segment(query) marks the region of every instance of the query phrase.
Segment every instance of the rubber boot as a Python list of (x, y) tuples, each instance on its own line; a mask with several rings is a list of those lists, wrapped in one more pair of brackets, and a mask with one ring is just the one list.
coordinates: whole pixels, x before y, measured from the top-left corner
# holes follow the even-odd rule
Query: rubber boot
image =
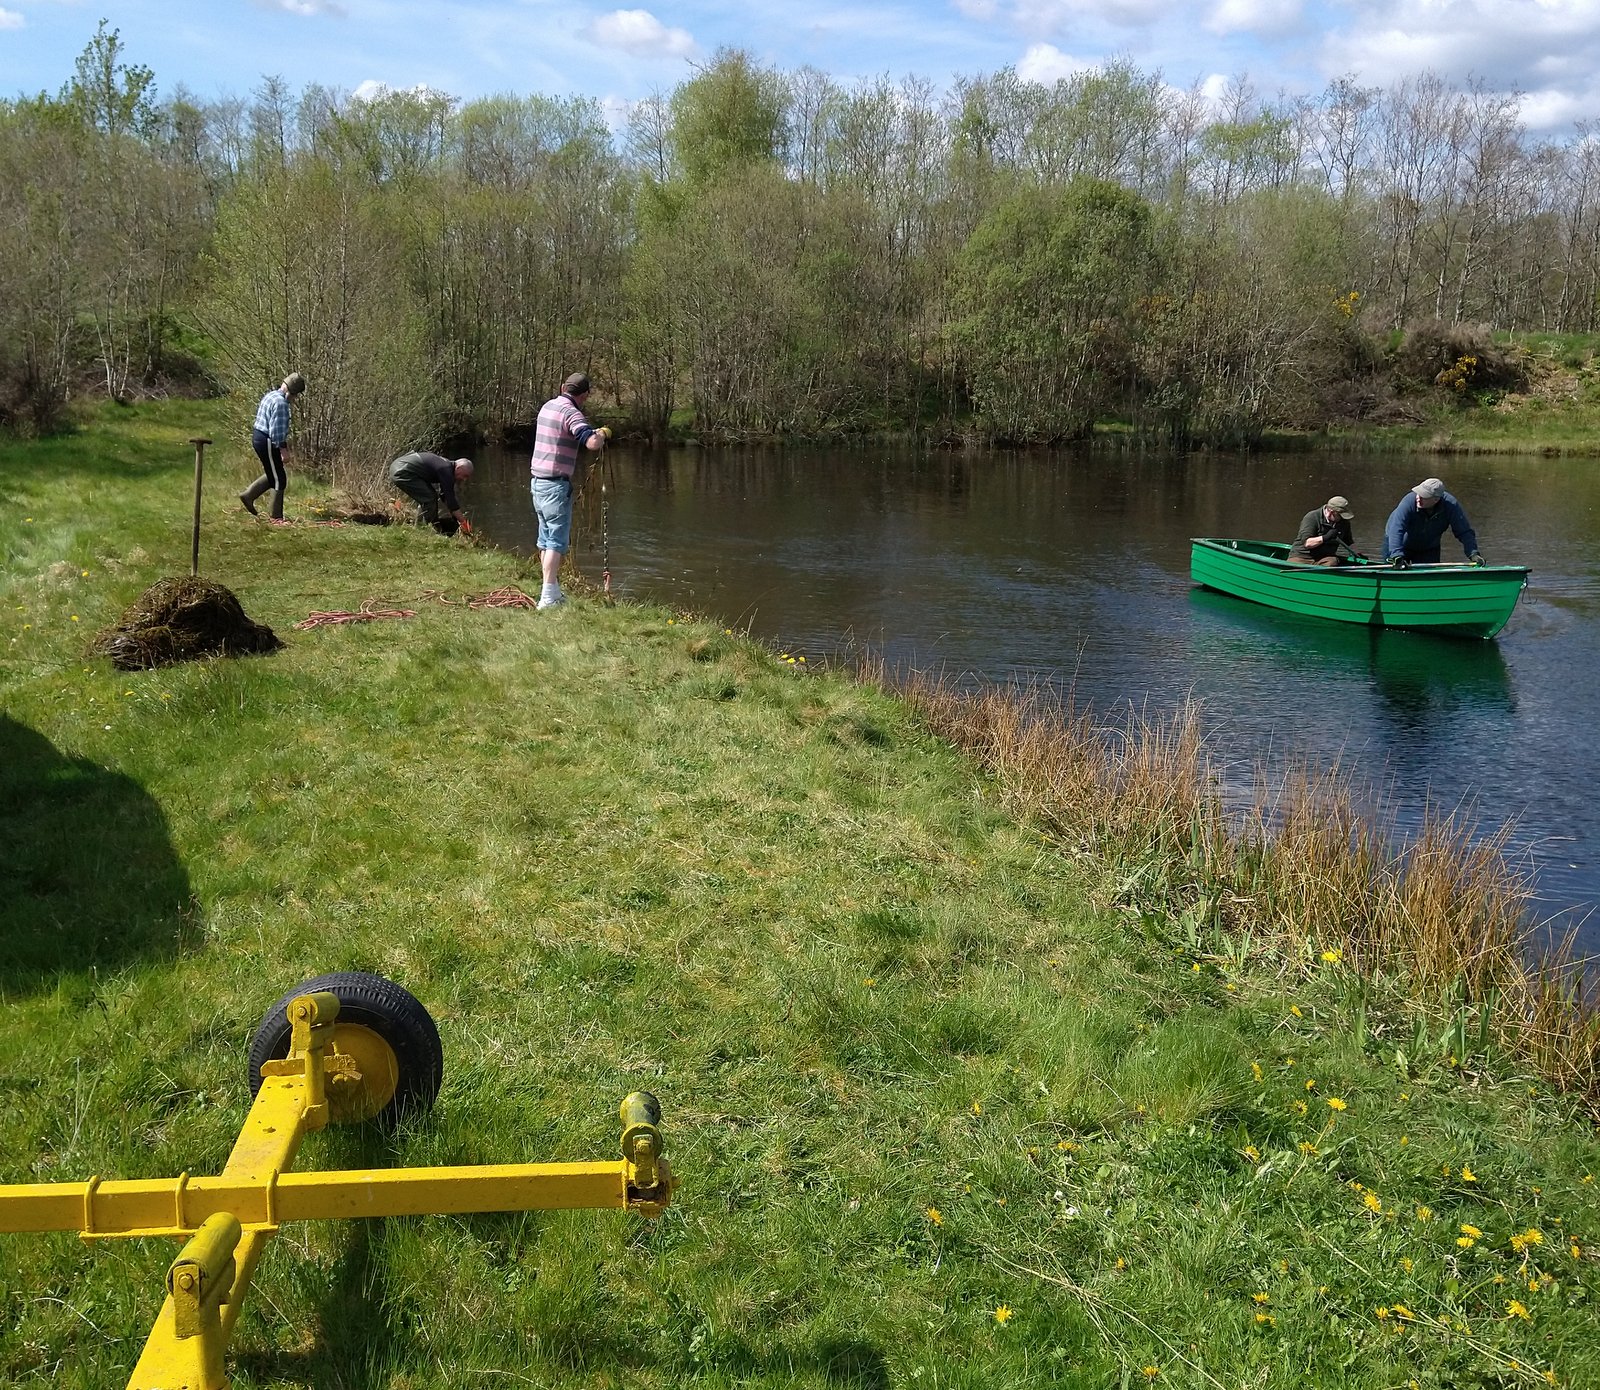
[(283, 516), (285, 489), (274, 490), (270, 514), (271, 519), (282, 521)]
[(262, 476), (256, 480), (243, 492), (238, 494), (239, 500), (244, 508), (253, 515), (258, 515), (253, 502), (271, 486), (268, 477)]

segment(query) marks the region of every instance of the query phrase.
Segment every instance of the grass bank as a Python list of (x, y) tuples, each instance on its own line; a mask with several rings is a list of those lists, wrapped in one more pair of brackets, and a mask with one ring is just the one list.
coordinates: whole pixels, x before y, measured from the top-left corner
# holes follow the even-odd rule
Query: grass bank
[[(451, 604), (518, 578), (508, 557), (405, 528), (266, 526), (230, 507), (252, 467), (236, 444), (215, 450), (201, 566), (289, 642), (278, 655), (125, 675), (85, 655), (89, 637), (155, 578), (187, 570), (191, 435), (218, 427), (202, 406), (107, 411), (74, 437), (5, 450), (0, 629), (4, 931), (0, 935), (0, 1179), (22, 1182), (211, 1171), (221, 1164), (246, 1109), (244, 1046), (261, 1010), (282, 989), (325, 969), (372, 969), (399, 979), (435, 1012), (446, 1049), (445, 1087), (430, 1120), (391, 1137), (335, 1131), (307, 1141), (300, 1166), (581, 1159), (610, 1152), (616, 1100), (641, 1086), (658, 1092), (682, 1190), (655, 1225), (597, 1213), (423, 1219), (287, 1229), (269, 1248), (234, 1345), (238, 1387), (669, 1386), (1581, 1386), (1600, 1382), (1596, 1319), (1600, 1157), (1591, 1128), (1491, 1034), (1453, 1054), (1454, 1021), (1411, 1006), (1332, 945), (1294, 957), (1231, 947), (1183, 912), (1137, 908), (1102, 857), (1011, 802), (1004, 779), (957, 752), (910, 702), (667, 610), (580, 602), (546, 615)], [(122, 1383), (154, 1311), (170, 1245), (0, 1236), (0, 1383), (88, 1388)], [(299, 618), (368, 601), (417, 610), (412, 619), (293, 632)]]

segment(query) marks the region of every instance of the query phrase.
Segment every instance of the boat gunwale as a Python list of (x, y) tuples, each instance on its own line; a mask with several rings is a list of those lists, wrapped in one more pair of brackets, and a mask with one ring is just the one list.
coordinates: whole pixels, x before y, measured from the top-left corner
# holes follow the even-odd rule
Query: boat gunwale
[(1458, 577), (1485, 579), (1520, 575), (1525, 583), (1532, 571), (1528, 566), (1475, 564), (1468, 562), (1423, 562), (1398, 570), (1382, 561), (1365, 560), (1337, 566), (1293, 565), (1284, 557), (1240, 550), (1239, 544), (1271, 546), (1287, 553), (1291, 546), (1284, 542), (1237, 538), (1233, 541), (1209, 537), (1191, 537), (1191, 547), (1204, 546), (1209, 550), (1246, 562), (1283, 570), (1343, 579), (1373, 579), (1379, 576), (1405, 583), (1432, 579), (1447, 580)]

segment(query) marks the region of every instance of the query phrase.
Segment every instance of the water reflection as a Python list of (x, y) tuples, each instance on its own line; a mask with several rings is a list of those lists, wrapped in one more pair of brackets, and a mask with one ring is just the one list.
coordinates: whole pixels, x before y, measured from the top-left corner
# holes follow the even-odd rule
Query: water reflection
[(1509, 667), (1497, 643), (1319, 621), (1276, 610), (1197, 586), (1190, 591), (1189, 605), (1205, 618), (1205, 640), (1216, 644), (1214, 657), (1227, 661), (1268, 659), (1280, 669), (1319, 677), (1332, 671), (1365, 676), (1381, 699), (1383, 712), (1399, 735), (1424, 738), (1451, 714), (1468, 709), (1514, 715), (1516, 707)]

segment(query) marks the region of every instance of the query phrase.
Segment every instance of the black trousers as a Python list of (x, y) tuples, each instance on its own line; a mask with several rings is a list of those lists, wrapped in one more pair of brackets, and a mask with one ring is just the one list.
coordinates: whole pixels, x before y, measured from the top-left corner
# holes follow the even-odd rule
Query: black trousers
[(252, 445), (263, 466), (265, 486), (259, 490), (285, 491), (287, 486), (287, 476), (279, 445), (272, 442), (266, 432), (256, 428), (252, 434)]

